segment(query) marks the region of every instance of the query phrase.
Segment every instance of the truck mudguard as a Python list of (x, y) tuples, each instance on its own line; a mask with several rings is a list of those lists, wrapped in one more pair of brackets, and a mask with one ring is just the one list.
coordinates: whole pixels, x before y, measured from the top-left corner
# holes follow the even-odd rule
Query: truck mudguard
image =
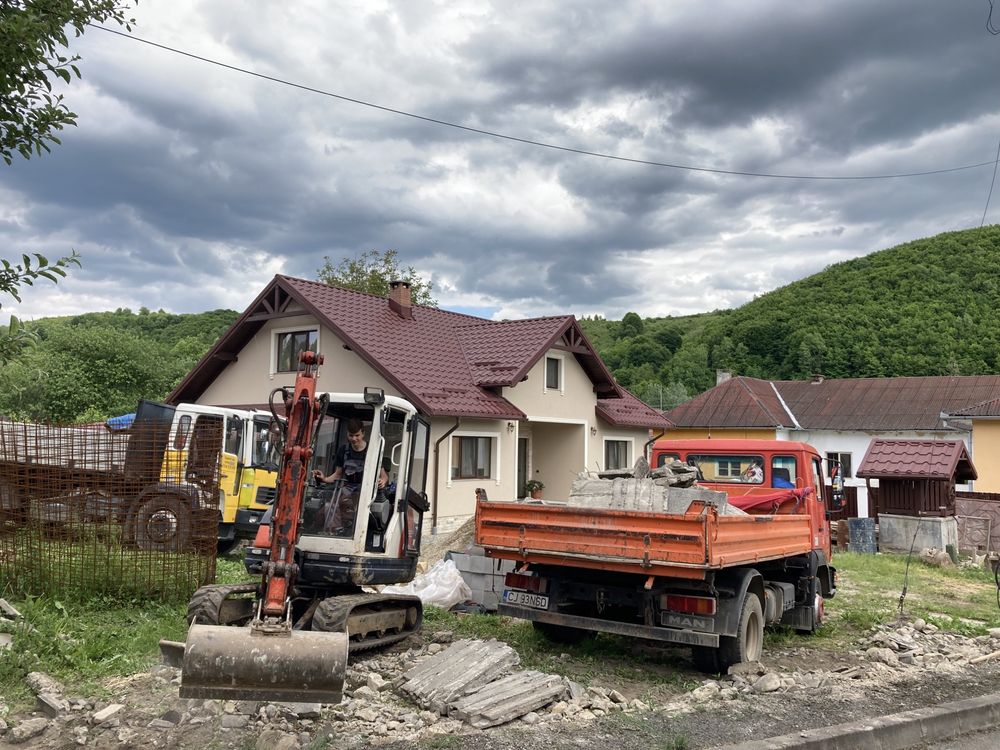
[(748, 591), (760, 598), (762, 610), (764, 605), (764, 580), (760, 572), (753, 568), (735, 568), (720, 572), (716, 577), (715, 584), (716, 588), (732, 589), (736, 594), (731, 598), (719, 596), (717, 614), (715, 620), (715, 632), (722, 636), (736, 636), (738, 629), (744, 598)]

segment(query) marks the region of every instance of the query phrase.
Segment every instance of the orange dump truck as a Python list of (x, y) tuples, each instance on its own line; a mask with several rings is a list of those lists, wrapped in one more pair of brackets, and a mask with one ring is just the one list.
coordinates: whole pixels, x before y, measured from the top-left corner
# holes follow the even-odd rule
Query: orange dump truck
[[(713, 440), (687, 451), (691, 441), (675, 441), (667, 465), (677, 459), (703, 476), (724, 466), (724, 474), (745, 477), (722, 492), (697, 484), (689, 488), (669, 485), (677, 479), (667, 467), (647, 479), (578, 479), (567, 503), (478, 502), (476, 518), (476, 540), (490, 557), (515, 561), (518, 567), (506, 576), (499, 613), (528, 620), (553, 640), (572, 643), (600, 631), (693, 646), (694, 663), (706, 672), (724, 671), (734, 664), (759, 659), (765, 625), (781, 623), (809, 634), (823, 621), (823, 600), (835, 595), (835, 570), (830, 564), (830, 543), (821, 456), (808, 444), (777, 441)], [(788, 487), (765, 486), (773, 465), (788, 471)], [(658, 443), (653, 452), (654, 468), (660, 456)], [(765, 468), (763, 480), (754, 468)]]

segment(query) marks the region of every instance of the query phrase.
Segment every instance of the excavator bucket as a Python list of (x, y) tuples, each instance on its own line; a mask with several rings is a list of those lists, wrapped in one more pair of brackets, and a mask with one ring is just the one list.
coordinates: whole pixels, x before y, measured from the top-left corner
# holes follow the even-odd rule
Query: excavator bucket
[(179, 695), (183, 698), (201, 698), (266, 701), (335, 703), (341, 702), (348, 657), (348, 636), (344, 633), (315, 631), (295, 631), (271, 634), (244, 627), (192, 624), (185, 645)]

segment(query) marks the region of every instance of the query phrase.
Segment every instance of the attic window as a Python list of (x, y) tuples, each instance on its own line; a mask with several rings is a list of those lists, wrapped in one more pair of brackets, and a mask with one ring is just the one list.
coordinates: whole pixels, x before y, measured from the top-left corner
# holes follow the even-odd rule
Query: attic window
[(563, 358), (559, 356), (548, 355), (545, 357), (544, 386), (544, 392), (554, 391), (565, 392)]
[(316, 352), (318, 343), (318, 330), (305, 330), (281, 331), (276, 332), (276, 351), (275, 372), (297, 372), (300, 353), (306, 350)]

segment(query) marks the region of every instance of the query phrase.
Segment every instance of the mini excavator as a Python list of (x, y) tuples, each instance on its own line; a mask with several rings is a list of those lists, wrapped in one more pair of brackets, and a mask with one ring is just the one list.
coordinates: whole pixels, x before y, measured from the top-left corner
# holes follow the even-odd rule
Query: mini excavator
[[(260, 583), (202, 586), (188, 604), (189, 631), (184, 645), (180, 697), (333, 703), (341, 701), (348, 654), (383, 647), (418, 631), (423, 618), (418, 597), (370, 593), (362, 587), (412, 581), (416, 571), (423, 514), (428, 507), (425, 491), (428, 466), (429, 425), (406, 400), (386, 395), (381, 388), (366, 388), (363, 394), (316, 393), (317, 370), (324, 358), (308, 350), (301, 354), (294, 388), (277, 388), (270, 396), (271, 412), (285, 434), (275, 502), (264, 518), (246, 557), (247, 570), (260, 575)], [(346, 442), (347, 424), (363, 425), (368, 437), (361, 483), (349, 484), (344, 480), (319, 485), (312, 478), (312, 466), (328, 467), (338, 448)], [(286, 418), (279, 420), (275, 401), (281, 395)], [(381, 469), (385, 471), (385, 486), (380, 488)]]

